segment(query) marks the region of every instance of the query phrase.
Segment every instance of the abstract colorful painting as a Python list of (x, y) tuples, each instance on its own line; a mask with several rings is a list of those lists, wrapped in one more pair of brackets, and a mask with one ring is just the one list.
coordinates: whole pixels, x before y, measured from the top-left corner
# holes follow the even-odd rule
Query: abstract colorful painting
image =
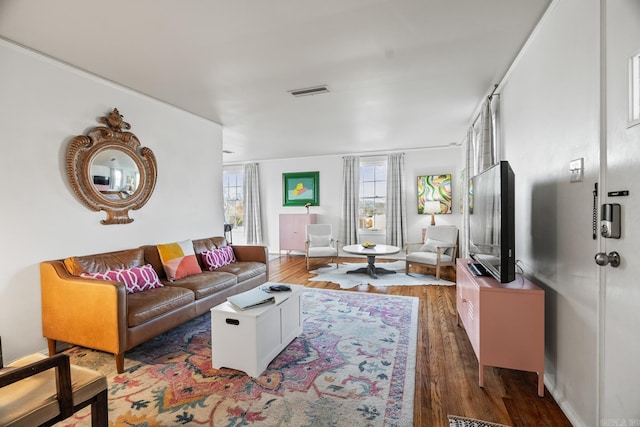
[(418, 214), (429, 214), (429, 212), (425, 212), (425, 207), (428, 201), (438, 201), (440, 204), (440, 212), (434, 212), (437, 214), (448, 214), (452, 213), (451, 181), (451, 174), (444, 174), (440, 175), (420, 176), (419, 175), (417, 184), (418, 192)]
[(304, 206), (308, 203), (312, 206), (319, 206), (319, 172), (312, 172), (283, 173), (283, 206)]

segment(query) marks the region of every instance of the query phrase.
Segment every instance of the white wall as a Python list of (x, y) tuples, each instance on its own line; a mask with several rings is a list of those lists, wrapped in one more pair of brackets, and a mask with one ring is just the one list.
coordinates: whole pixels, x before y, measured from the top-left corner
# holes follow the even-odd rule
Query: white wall
[[(500, 91), (503, 155), (511, 164), (516, 176), (516, 257), (521, 260), (525, 270), (546, 290), (546, 339), (545, 382), (560, 405), (575, 425), (597, 425), (597, 336), (598, 268), (592, 259), (598, 250), (597, 241), (592, 239), (592, 192), (594, 183), (598, 180), (599, 146), (599, 2), (595, 0), (561, 0), (554, 3)], [(569, 161), (584, 157), (585, 174), (583, 182), (570, 184), (569, 179)]]
[[(221, 190), (222, 138), (221, 126), (66, 66), (0, 39), (0, 128), (2, 132), (0, 166), (3, 188), (3, 207), (0, 213), (0, 332), (5, 360), (10, 361), (22, 355), (47, 348), (41, 330), (39, 261), (129, 248), (141, 245), (224, 234)], [(158, 165), (158, 179), (154, 193), (142, 209), (130, 212), (133, 223), (125, 225), (100, 225), (106, 215), (89, 210), (77, 200), (67, 181), (65, 167), (65, 149), (71, 139), (100, 124), (97, 120), (111, 111), (116, 106), (142, 144), (154, 152)]]
[[(317, 222), (331, 223), (336, 234), (340, 228), (342, 163), (342, 156), (321, 156), (318, 157), (259, 161), (259, 168), (261, 187), (261, 200), (263, 209), (264, 237), (271, 253), (277, 253), (279, 249), (279, 231), (278, 214), (283, 213), (306, 213), (305, 207), (282, 207), (282, 173), (312, 171), (320, 171), (320, 206), (310, 208), (310, 212), (317, 214)], [(436, 222), (440, 225), (450, 224), (460, 227), (462, 218), (460, 203), (461, 190), (460, 173), (463, 167), (461, 163), (460, 147), (414, 150), (405, 153), (406, 195), (407, 204), (408, 240), (412, 242), (420, 241), (422, 228), (430, 224), (430, 216), (417, 215), (417, 176), (450, 173), (452, 177), (453, 214), (436, 215)]]

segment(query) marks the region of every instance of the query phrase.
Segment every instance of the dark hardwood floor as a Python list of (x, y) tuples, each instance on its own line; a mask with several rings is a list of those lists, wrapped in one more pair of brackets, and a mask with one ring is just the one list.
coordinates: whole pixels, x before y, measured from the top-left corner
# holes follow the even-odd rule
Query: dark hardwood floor
[[(504, 424), (515, 427), (526, 426), (542, 426), (559, 427), (572, 425), (546, 389), (544, 397), (537, 397), (537, 375), (533, 373), (489, 367), (485, 368), (485, 388), (478, 387), (478, 363), (470, 343), (463, 328), (457, 325), (455, 286), (376, 286), (364, 285), (346, 291), (365, 292), (418, 297), (420, 301), (419, 309), (414, 412), (414, 427), (445, 427), (449, 425), (447, 415), (456, 415)], [(270, 281), (298, 284), (316, 288), (339, 289), (338, 285), (328, 282), (312, 282), (307, 280), (314, 275), (307, 273), (304, 256), (283, 256), (270, 262)], [(455, 280), (453, 271), (448, 271), (449, 280)], [(343, 259), (352, 262), (362, 262), (362, 259)], [(314, 262), (311, 269), (321, 266), (320, 262)]]

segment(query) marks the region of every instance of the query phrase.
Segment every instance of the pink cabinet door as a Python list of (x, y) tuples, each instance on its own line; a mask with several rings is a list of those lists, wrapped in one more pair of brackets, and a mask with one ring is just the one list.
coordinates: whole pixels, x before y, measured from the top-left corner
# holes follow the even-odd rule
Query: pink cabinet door
[(476, 355), (479, 359), (480, 349), (480, 336), (479, 313), (479, 304), (480, 300), (479, 293), (479, 289), (469, 272), (464, 266), (464, 262), (458, 259), (457, 266), (457, 285), (459, 294), (458, 307), (459, 316), (462, 320), (469, 339)]
[(316, 214), (280, 214), (279, 219), (279, 238), (280, 250), (288, 250), (305, 251), (305, 233), (307, 224), (316, 224)]

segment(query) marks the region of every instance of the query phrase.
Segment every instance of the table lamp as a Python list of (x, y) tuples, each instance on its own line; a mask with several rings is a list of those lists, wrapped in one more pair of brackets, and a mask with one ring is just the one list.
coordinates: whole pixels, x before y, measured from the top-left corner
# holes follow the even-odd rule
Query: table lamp
[(424, 212), (428, 214), (430, 213), (431, 215), (431, 226), (435, 226), (436, 225), (435, 218), (434, 214), (437, 212), (441, 212), (441, 208), (440, 203), (439, 201), (426, 201), (425, 204), (424, 208)]

